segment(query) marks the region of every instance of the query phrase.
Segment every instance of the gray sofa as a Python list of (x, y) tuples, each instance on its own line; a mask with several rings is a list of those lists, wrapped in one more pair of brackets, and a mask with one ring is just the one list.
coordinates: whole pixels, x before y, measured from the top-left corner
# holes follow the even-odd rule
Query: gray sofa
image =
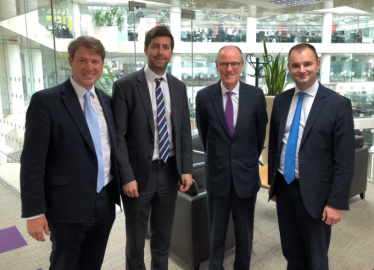
[(367, 179), (368, 163), (368, 159), (369, 153), (368, 155), (369, 146), (364, 146), (364, 138), (361, 136), (355, 136), (355, 161), (354, 174), (351, 186), (350, 197), (358, 195), (358, 193), (363, 200), (365, 197), (365, 193), (367, 189)]
[[(206, 198), (207, 194), (203, 184), (203, 179), (205, 164), (204, 162), (200, 162), (193, 165), (193, 175), (194, 183), (188, 192), (184, 193), (178, 191), (175, 213), (173, 229), (171, 240), (171, 251), (186, 262), (191, 265), (191, 269), (196, 270), (200, 268), (200, 263), (209, 259), (209, 233), (208, 216)], [(235, 238), (232, 218), (230, 218), (226, 240), (225, 247), (226, 250), (235, 246)], [(194, 162), (195, 163), (196, 158), (204, 158), (204, 152), (198, 151), (202, 149), (198, 136), (193, 136)]]

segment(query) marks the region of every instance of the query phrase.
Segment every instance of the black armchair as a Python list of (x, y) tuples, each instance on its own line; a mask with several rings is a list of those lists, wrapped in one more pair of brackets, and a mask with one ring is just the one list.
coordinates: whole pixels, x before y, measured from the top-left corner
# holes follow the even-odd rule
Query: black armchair
[(350, 197), (360, 194), (361, 199), (365, 199), (365, 193), (367, 189), (367, 181), (368, 159), (368, 155), (369, 146), (363, 146), (364, 138), (361, 136), (355, 136), (355, 160), (354, 175), (352, 180), (350, 193)]

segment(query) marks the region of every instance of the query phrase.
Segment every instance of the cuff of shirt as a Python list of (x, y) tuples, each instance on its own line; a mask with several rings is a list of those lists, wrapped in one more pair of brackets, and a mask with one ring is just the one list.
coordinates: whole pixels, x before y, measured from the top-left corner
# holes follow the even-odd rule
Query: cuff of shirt
[(44, 216), (44, 214), (39, 214), (41, 215), (38, 215), (26, 218), (28, 220), (30, 220), (38, 218)]

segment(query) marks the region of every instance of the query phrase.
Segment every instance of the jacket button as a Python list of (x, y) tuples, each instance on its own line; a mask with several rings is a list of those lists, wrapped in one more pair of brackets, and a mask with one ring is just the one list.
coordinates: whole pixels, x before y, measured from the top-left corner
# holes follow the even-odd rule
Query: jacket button
[(91, 180), (92, 183), (96, 183), (97, 179), (96, 181), (96, 178), (92, 178), (92, 182)]
[(151, 140), (152, 141), (154, 141), (153, 137)]
[(234, 161), (234, 159), (233, 157), (231, 161)]
[(235, 145), (232, 143), (231, 146), (232, 147)]

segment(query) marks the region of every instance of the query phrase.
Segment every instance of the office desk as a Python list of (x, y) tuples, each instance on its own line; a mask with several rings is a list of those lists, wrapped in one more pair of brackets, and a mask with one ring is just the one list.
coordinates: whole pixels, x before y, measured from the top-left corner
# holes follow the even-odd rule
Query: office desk
[(268, 184), (268, 164), (265, 165), (260, 167), (259, 170), (260, 177), (261, 181), (261, 187), (264, 188), (268, 189), (271, 187)]

